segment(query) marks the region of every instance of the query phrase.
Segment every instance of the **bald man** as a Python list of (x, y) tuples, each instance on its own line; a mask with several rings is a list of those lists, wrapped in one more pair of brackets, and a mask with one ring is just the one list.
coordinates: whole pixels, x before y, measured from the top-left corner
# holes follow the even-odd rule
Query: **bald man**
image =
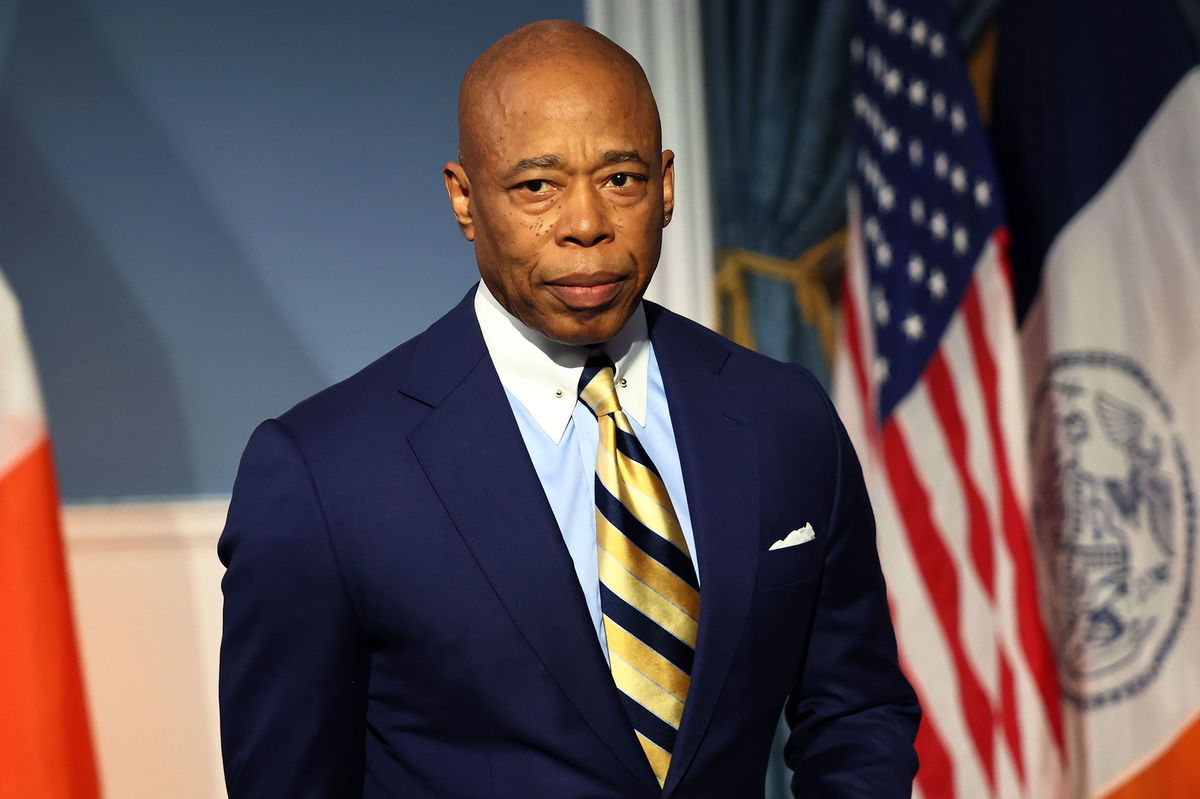
[(869, 507), (856, 457), (827, 398), (807, 371), (751, 353), (643, 299), (674, 204), (673, 153), (663, 150), (655, 101), (638, 63), (605, 37), (573, 23), (543, 22), (524, 27), (496, 43), (470, 67), (460, 93), (460, 158), (443, 169), (454, 220), (474, 247), (482, 281), (444, 318), (357, 374), (257, 428), (243, 457), (219, 554), (227, 569), (220, 691), (225, 769), (230, 798), (426, 797), (437, 798), (761, 797), (770, 744), (782, 711), (792, 732), (786, 753), (797, 797), (902, 797), (910, 793), (919, 709), (898, 664)]

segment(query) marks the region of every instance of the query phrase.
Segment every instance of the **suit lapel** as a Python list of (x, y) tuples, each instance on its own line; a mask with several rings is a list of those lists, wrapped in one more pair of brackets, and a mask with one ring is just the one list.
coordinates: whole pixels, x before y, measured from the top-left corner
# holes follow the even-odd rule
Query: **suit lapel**
[(679, 454), (696, 545), (701, 585), (701, 619), (692, 681), (663, 794), (670, 794), (688, 768), (703, 738), (728, 672), (752, 596), (758, 553), (758, 498), (757, 455), (744, 412), (740, 409), (721, 373), (730, 351), (715, 338), (699, 338), (682, 319), (647, 304), (651, 338), (662, 373)]
[(500, 383), (485, 348), (471, 304), (472, 294), (425, 334), (407, 373), (412, 376), (401, 391), (433, 407), (427, 419), (409, 434), (409, 443), (449, 516), (515, 624), (555, 680), (591, 728), (646, 788), (658, 786), (631, 728), (599, 646), (571, 560)]

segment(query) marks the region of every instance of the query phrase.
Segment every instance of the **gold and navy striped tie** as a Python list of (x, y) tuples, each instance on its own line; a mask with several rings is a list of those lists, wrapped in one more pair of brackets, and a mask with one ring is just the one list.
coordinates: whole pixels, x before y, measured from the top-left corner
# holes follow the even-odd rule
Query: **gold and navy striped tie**
[(698, 628), (700, 597), (697, 577), (682, 530), (663, 482), (621, 408), (615, 391), (613, 362), (606, 355), (596, 355), (587, 361), (580, 383), (580, 397), (598, 419), (599, 437), (595, 485), (597, 535), (602, 615), (613, 677), (639, 740), (661, 787), (665, 780), (689, 688)]

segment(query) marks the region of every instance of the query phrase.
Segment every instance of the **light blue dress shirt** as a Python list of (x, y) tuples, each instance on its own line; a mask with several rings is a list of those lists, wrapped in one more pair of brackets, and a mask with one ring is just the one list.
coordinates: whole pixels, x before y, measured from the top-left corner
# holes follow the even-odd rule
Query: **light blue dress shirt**
[[(474, 306), (489, 351), (531, 459), (571, 557), (598, 639), (607, 657), (600, 602), (594, 497), (595, 467), (599, 443), (597, 420), (576, 395), (577, 384), (590, 349), (568, 347), (546, 339), (509, 314), (480, 282)], [(637, 437), (653, 461), (667, 489), (698, 574), (701, 579), (679, 457), (661, 373), (647, 334), (643, 307), (639, 306), (629, 323), (604, 349), (615, 360), (618, 398), (635, 427)]]

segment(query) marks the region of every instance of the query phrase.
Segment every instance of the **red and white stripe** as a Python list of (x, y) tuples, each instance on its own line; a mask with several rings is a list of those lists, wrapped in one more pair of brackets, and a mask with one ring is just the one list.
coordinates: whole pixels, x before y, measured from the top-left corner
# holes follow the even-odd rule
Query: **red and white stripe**
[(877, 421), (871, 365), (874, 361), (873, 331), (867, 316), (866, 260), (859, 235), (856, 202), (852, 196), (850, 244), (835, 382), (835, 398), (863, 465), (877, 522), (879, 550), (887, 578), (902, 660), (926, 714), (917, 742), (922, 764), (916, 786), (924, 797), (1052, 799), (1062, 795), (1063, 744), (1054, 661), (1040, 612), (1027, 524), (1028, 510), (1018, 348), (1002, 229), (982, 251), (967, 292), (920, 380), (882, 426)]

